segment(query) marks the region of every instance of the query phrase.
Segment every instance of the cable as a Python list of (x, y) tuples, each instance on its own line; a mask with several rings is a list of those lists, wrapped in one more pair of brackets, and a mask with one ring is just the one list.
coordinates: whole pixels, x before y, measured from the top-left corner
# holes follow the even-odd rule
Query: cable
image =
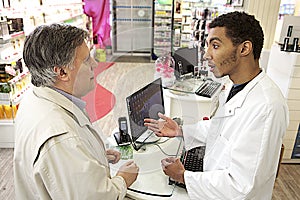
[(139, 149), (145, 145), (149, 144), (153, 144), (157, 142), (157, 141), (150, 142), (146, 142), (147, 139), (153, 134), (155, 133), (152, 131), (151, 132), (148, 136), (148, 137), (144, 139), (144, 141), (140, 143), (142, 145), (138, 146), (137, 147), (136, 143), (131, 140), (131, 143), (135, 150), (138, 151)]
[[(170, 194), (158, 194), (149, 192), (141, 191), (136, 189), (128, 188), (130, 191), (146, 195), (154, 196), (159, 197), (171, 197), (173, 194), (174, 190), (177, 185), (173, 183), (171, 185), (170, 183), (168, 184), (173, 186), (172, 190)], [(181, 136), (179, 145), (177, 149), (176, 155), (171, 155), (166, 153), (160, 146), (160, 144), (162, 144), (170, 140), (170, 138), (167, 139), (162, 142), (158, 143), (151, 143), (157, 146), (161, 151), (164, 155), (169, 156), (178, 156), (178, 152), (180, 151), (181, 144), (183, 140)], [(136, 149), (139, 150), (143, 145), (144, 147), (145, 143), (143, 143)], [(132, 141), (132, 145), (136, 148), (136, 146)]]
[(174, 185), (171, 193), (169, 194), (158, 194), (147, 192), (136, 190), (137, 189), (128, 188), (128, 190), (139, 193), (147, 195), (155, 196), (162, 197), (171, 197), (173, 193), (176, 186), (177, 185)]
[(156, 144), (162, 144), (168, 141), (169, 140), (171, 139), (169, 138), (165, 138), (167, 139), (161, 142), (156, 142)]
[(168, 154), (161, 148), (159, 144), (153, 144), (158, 147), (164, 155), (172, 157), (178, 156), (176, 155)]
[(136, 151), (138, 151), (140, 148), (141, 150), (141, 146), (142, 148), (145, 144), (146, 143), (141, 143), (141, 145), (137, 146), (136, 143), (131, 140), (131, 144)]
[(173, 91), (185, 93), (190, 94), (194, 94), (194, 92), (185, 91), (171, 88), (167, 87), (162, 87), (165, 89), (172, 90)]
[(160, 143), (154, 144), (155, 145), (159, 148), (164, 155), (173, 157), (177, 157), (178, 155), (179, 150), (182, 142), (182, 139), (180, 139), (180, 141), (179, 146), (175, 155), (169, 154), (164, 151), (160, 146), (160, 144), (164, 143), (170, 139), (168, 139), (166, 140), (165, 141)]

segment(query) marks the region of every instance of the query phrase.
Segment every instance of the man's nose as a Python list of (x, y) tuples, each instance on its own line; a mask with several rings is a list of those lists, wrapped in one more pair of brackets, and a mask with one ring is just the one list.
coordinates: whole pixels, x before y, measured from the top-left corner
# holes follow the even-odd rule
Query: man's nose
[(206, 60), (211, 60), (211, 56), (209, 54), (207, 50), (206, 50), (203, 56), (203, 58), (206, 62)]

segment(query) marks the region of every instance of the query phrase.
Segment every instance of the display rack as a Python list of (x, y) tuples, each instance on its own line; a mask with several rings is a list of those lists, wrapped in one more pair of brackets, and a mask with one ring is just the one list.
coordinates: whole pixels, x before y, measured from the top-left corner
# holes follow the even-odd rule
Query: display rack
[(181, 29), (180, 42), (180, 47), (187, 47), (191, 44), (190, 43), (192, 40), (193, 33), (192, 28), (192, 19), (193, 21), (192, 12), (192, 8), (195, 8), (194, 2), (184, 1), (182, 0), (181, 2), (181, 6), (180, 15), (182, 19)]
[(172, 48), (173, 34), (172, 32), (173, 28), (174, 6), (174, 0), (169, 2), (172, 2), (168, 4), (161, 4), (156, 0), (153, 3), (153, 34), (152, 55), (152, 59), (155, 60), (159, 57), (172, 52)]
[(271, 48), (267, 70), (267, 73), (272, 80), (278, 85), (282, 93), (286, 99), (289, 109), (289, 126), (283, 139), (284, 149), (283, 159), (282, 162), (289, 163), (300, 163), (300, 99), (300, 53), (291, 52), (287, 52), (281, 51), (279, 45), (275, 45)]
[[(174, 46), (174, 51), (179, 47), (192, 47), (195, 43), (198, 44), (200, 40), (201, 34), (204, 36), (208, 34), (206, 26), (215, 18), (221, 14), (229, 12), (234, 10), (234, 6), (225, 4), (225, 1), (203, 0), (202, 1), (196, 0), (176, 0), (176, 7), (174, 17), (174, 27), (175, 31)], [(206, 14), (205, 10), (209, 11)], [(179, 42), (177, 38), (180, 38)], [(205, 30), (205, 32), (201, 31)]]
[[(67, 0), (63, 2), (56, 0), (38, 0), (24, 1), (19, 0), (17, 1), (12, 1), (3, 8), (0, 8), (0, 27), (0, 64), (1, 68), (0, 73), (1, 77), (0, 87), (5, 87), (6, 91), (0, 93), (0, 148), (10, 148), (14, 147), (14, 122), (20, 100), (27, 91), (30, 90), (30, 74), (28, 70), (24, 65), (22, 58), (22, 49), (24, 41), (26, 35), (33, 31), (36, 26), (45, 24), (58, 23), (65, 23), (82, 28), (87, 28), (88, 17), (83, 12), (83, 4), (81, 0)], [(16, 71), (16, 75), (9, 75), (6, 72), (6, 66), (12, 66), (21, 65), (20, 70)], [(92, 36), (87, 44), (91, 46), (92, 42)]]
[(213, 6), (211, 2), (212, 1), (200, 2), (188, 0), (182, 0), (181, 3), (181, 7), (180, 14), (182, 17), (182, 19), (180, 47), (188, 47), (204, 39), (207, 34), (208, 34), (206, 26), (210, 23), (210, 21), (219, 15), (218, 6)]
[(24, 68), (24, 71), (13, 78), (6, 83), (0, 83), (1, 86), (6, 85), (10, 88), (10, 92), (6, 93), (0, 93), (0, 144), (0, 148), (12, 148), (14, 145), (14, 122), (17, 111), (19, 104), (19, 103), (26, 91), (30, 89), (30, 74), (27, 69), (28, 68)]

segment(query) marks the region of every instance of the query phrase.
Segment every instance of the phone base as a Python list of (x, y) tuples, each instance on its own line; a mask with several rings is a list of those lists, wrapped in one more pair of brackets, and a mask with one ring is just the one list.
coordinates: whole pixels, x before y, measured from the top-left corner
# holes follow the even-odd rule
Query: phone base
[(117, 133), (114, 133), (114, 137), (118, 145), (118, 146), (122, 146), (130, 144), (130, 140), (131, 142), (129, 134), (125, 134), (127, 135), (125, 136), (120, 137), (120, 133), (119, 132), (115, 132)]

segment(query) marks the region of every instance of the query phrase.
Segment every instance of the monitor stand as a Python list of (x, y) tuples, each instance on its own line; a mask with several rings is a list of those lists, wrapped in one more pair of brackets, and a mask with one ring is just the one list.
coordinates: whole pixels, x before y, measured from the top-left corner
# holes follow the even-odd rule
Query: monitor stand
[(156, 136), (153, 131), (152, 131), (148, 129), (148, 130), (145, 131), (136, 141), (136, 143), (154, 143), (160, 140), (160, 137)]

